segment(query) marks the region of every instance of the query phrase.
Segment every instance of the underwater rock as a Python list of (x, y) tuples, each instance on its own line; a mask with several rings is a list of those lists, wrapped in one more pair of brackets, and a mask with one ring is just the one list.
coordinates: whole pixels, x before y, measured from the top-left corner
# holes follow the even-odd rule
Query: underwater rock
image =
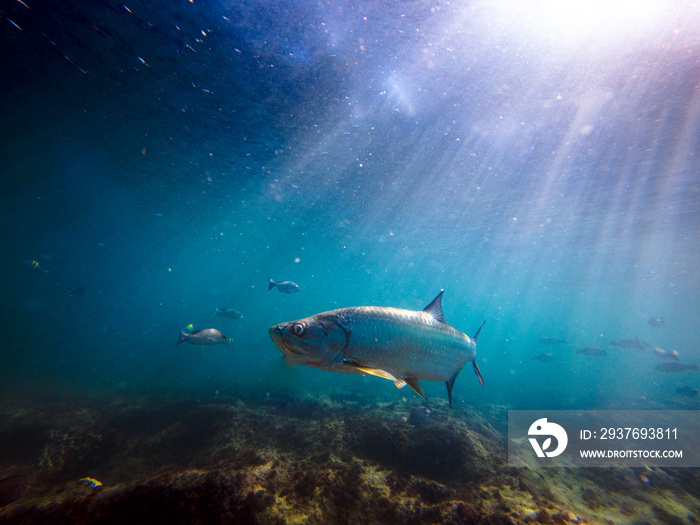
[[(246, 400), (218, 398), (215, 403), (165, 399), (109, 401), (69, 400), (13, 411), (0, 407), (0, 448), (8, 444), (13, 455), (0, 457), (0, 473), (27, 472), (32, 488), (0, 510), (0, 522), (24, 524), (138, 523), (155, 522), (194, 523), (433, 523), (437, 524), (536, 523), (578, 523), (602, 521), (606, 513), (616, 522), (634, 521), (653, 512), (670, 519), (692, 514), (698, 497), (690, 494), (687, 486), (698, 486), (697, 474), (686, 469), (654, 470), (654, 490), (639, 482), (633, 469), (515, 469), (506, 467), (503, 431), (504, 425), (506, 407), (487, 407), (479, 411), (461, 406), (449, 411), (446, 400), (434, 404), (429, 424), (417, 426), (406, 424), (407, 403), (348, 404), (323, 396), (272, 396), (267, 402), (256, 393)], [(27, 450), (20, 450), (21, 436), (33, 429), (43, 430)], [(105, 483), (99, 490), (91, 490), (76, 480), (90, 476)], [(674, 506), (653, 498), (660, 489), (677, 498)]]
[(493, 513), (486, 517), (483, 522), (492, 525), (515, 525), (515, 522), (508, 515), (501, 513)]
[(25, 476), (20, 474), (16, 474), (0, 480), (0, 507), (3, 507), (19, 499), (23, 494), (27, 484), (27, 480)]
[(679, 517), (672, 514), (668, 511), (660, 506), (654, 505), (652, 508), (652, 512), (659, 523), (663, 523), (665, 525), (683, 525), (686, 523), (685, 520)]
[(449, 499), (452, 495), (448, 488), (438, 483), (427, 480), (417, 480), (414, 484), (415, 489), (423, 501), (432, 504), (440, 503)]
[[(493, 471), (505, 462), (503, 441), (499, 442), (477, 432), (470, 425), (466, 418), (449, 417), (435, 418), (431, 421), (431, 425), (419, 425), (408, 430), (398, 419), (378, 418), (376, 414), (363, 414), (346, 421), (346, 427), (349, 431), (348, 438), (348, 446), (357, 452), (360, 456), (374, 460), (388, 467), (423, 476), (441, 482), (474, 482), (485, 481), (493, 475)], [(498, 434), (491, 428), (491, 437)], [(487, 423), (480, 421), (481, 425), (491, 427)]]
[(591, 509), (597, 509), (601, 504), (597, 492), (593, 490), (585, 488), (581, 490), (581, 494), (582, 498)]

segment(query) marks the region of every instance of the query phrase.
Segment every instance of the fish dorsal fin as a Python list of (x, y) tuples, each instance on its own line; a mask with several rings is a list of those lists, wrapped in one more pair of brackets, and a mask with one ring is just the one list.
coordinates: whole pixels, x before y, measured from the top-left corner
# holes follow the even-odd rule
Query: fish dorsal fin
[(442, 323), (446, 323), (442, 311), (441, 304), (442, 296), (445, 290), (441, 290), (437, 296), (433, 300), (430, 304), (423, 309), (423, 311), (431, 315), (438, 321)]
[(404, 378), (404, 380), (415, 392), (423, 398), (427, 400), (427, 399), (424, 394), (418, 378), (412, 377), (408, 377)]

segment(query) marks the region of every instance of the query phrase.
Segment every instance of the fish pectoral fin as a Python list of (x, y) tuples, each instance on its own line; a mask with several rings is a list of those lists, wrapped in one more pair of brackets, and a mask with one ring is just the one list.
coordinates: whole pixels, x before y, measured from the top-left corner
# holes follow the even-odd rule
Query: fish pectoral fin
[(422, 390), (419, 379), (414, 377), (405, 377), (405, 384), (408, 384), (418, 395), (427, 400)]
[(365, 374), (379, 377), (390, 380), (394, 382), (398, 388), (403, 388), (406, 384), (406, 382), (400, 379), (397, 379), (395, 376), (388, 372), (380, 369), (364, 366), (351, 359), (347, 359), (342, 362), (345, 364), (352, 367)]
[[(356, 367), (358, 370), (366, 374), (375, 376), (390, 380), (396, 383), (403, 382), (395, 377), (390, 373), (380, 369), (357, 366)], [(405, 387), (405, 381), (404, 384)]]
[(419, 395), (425, 399), (427, 399), (424, 394), (418, 378), (412, 377), (397, 378), (389, 372), (376, 368), (364, 366), (351, 359), (346, 359), (342, 362), (346, 365), (351, 366), (362, 373), (379, 377), (393, 381), (395, 385), (398, 389), (401, 389), (408, 385)]

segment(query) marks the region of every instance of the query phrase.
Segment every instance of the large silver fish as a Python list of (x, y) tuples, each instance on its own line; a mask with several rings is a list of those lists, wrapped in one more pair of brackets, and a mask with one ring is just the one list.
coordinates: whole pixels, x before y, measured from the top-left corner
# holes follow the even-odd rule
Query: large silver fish
[(445, 381), (451, 407), (453, 382), (466, 362), (471, 361), (479, 382), (484, 385), (483, 379), (476, 363), (476, 339), (484, 322), (472, 338), (448, 325), (444, 319), (441, 307), (443, 291), (421, 312), (387, 307), (358, 307), (344, 308), (321, 313), (299, 320), (278, 324), (268, 329), (272, 340), (286, 357), (295, 362), (330, 371), (373, 375), (393, 381), (399, 389), (407, 384), (425, 399), (419, 380)]

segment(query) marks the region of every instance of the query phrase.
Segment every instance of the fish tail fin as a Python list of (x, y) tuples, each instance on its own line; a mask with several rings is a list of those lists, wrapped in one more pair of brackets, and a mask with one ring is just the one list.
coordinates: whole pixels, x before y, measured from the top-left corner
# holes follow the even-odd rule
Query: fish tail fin
[(476, 362), (477, 361), (473, 361), (473, 367), (476, 375), (482, 387), (485, 386), (483, 378)]
[(187, 340), (188, 335), (183, 328), (181, 329), (179, 338), (177, 344), (176, 342), (176, 346)]
[(276, 285), (275, 281), (271, 278), (269, 278), (269, 284), (268, 291), (272, 290)]
[(481, 324), (479, 328), (477, 330), (475, 334), (472, 338), (475, 342), (482, 328), (486, 321), (485, 319)]

